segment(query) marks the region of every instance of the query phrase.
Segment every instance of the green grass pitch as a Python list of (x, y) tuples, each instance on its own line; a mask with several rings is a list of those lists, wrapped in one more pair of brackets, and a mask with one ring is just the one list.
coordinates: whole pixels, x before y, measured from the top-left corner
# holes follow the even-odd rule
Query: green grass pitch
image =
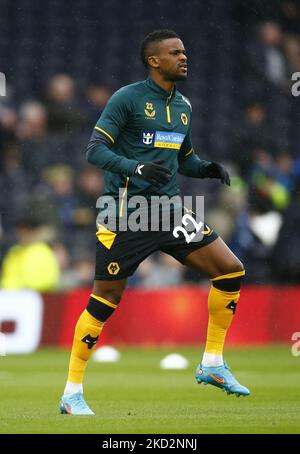
[[(226, 351), (226, 358), (238, 380), (250, 388), (252, 395), (247, 397), (228, 396), (215, 387), (198, 385), (193, 377), (200, 355), (200, 349), (192, 348), (133, 349), (127, 348), (121, 349), (122, 359), (116, 364), (100, 364), (89, 361), (85, 385), (85, 398), (97, 415), (93, 416), (74, 417), (67, 415), (60, 415), (58, 411), (58, 402), (64, 386), (69, 353), (65, 351), (42, 349), (32, 355), (0, 357), (0, 433), (45, 433), (152, 434), (159, 433), (163, 434), (244, 433), (300, 433), (300, 357), (292, 357), (289, 345), (264, 348), (230, 349)], [(186, 356), (190, 362), (189, 368), (185, 370), (168, 371), (159, 369), (159, 361), (167, 354), (176, 351)]]

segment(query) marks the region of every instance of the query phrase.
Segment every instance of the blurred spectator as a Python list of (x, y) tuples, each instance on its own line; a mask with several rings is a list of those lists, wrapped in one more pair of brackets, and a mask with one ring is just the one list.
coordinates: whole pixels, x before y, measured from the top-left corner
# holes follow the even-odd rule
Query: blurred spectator
[(78, 287), (89, 287), (94, 278), (95, 266), (93, 255), (89, 249), (81, 249), (76, 247), (76, 251), (74, 251), (73, 258), (63, 243), (55, 242), (53, 245), (53, 250), (58, 261), (61, 272), (58, 287), (58, 289), (62, 291)]
[(300, 178), (300, 158), (295, 158), (289, 153), (285, 151), (279, 153), (276, 159), (277, 169), (277, 180), (290, 192), (294, 194), (295, 188), (299, 186)]
[(256, 148), (261, 148), (270, 149), (272, 145), (272, 140), (268, 129), (266, 108), (262, 102), (254, 100), (247, 104), (244, 110), (244, 114), (238, 125), (234, 129), (234, 134), (232, 138), (228, 155), (233, 162), (239, 166), (239, 170), (244, 177), (252, 161), (252, 151)]
[(288, 93), (290, 82), (290, 69), (288, 60), (284, 52), (284, 36), (281, 28), (278, 23), (271, 21), (265, 21), (260, 27), (258, 32), (257, 39), (250, 44), (246, 64), (247, 91), (249, 95), (263, 97), (267, 98), (267, 94), (273, 88)]
[(12, 247), (8, 252), (3, 261), (2, 268), (1, 287), (7, 289), (32, 289), (41, 292), (47, 292), (56, 290), (59, 280), (59, 268), (57, 260), (52, 250), (44, 240), (40, 224), (31, 217), (19, 219), (16, 225), (17, 244)]
[(285, 32), (292, 33), (299, 33), (300, 13), (300, 4), (299, 0), (282, 0), (279, 2), (280, 14), (280, 21)]
[(73, 133), (84, 128), (87, 124), (87, 119), (83, 112), (80, 109), (76, 96), (75, 83), (73, 78), (66, 74), (57, 74), (50, 79), (48, 84), (46, 100), (46, 105), (48, 116), (49, 132), (58, 132)]
[(16, 141), (11, 142), (7, 142), (2, 149), (2, 169), (0, 181), (0, 211), (2, 214), (2, 220), (3, 226), (7, 234), (6, 240), (9, 241), (9, 235), (11, 235), (13, 230), (15, 220), (18, 214), (22, 213), (25, 204), (28, 199), (28, 194), (30, 191), (31, 175), (26, 173), (22, 165), (19, 147)]
[[(296, 236), (293, 244), (297, 245), (297, 234), (292, 235), (291, 228), (295, 229), (295, 223), (291, 224), (289, 216), (291, 217), (291, 206), (295, 209), (295, 203), (292, 198), (293, 193), (299, 185), (300, 179), (300, 164), (299, 159), (294, 159), (286, 152), (279, 153), (275, 159), (264, 150), (255, 150), (253, 164), (248, 176), (249, 182), (248, 208), (241, 211), (237, 219), (236, 229), (231, 242), (232, 249), (243, 261), (247, 270), (247, 282), (267, 282), (275, 277), (274, 267), (282, 272), (282, 267), (275, 261), (279, 259), (278, 251), (282, 251), (282, 241), (287, 231), (285, 227), (287, 222), (289, 228), (290, 236)], [(286, 262), (295, 258), (290, 252), (285, 252), (285, 258)]]
[(73, 260), (73, 269), (75, 284), (76, 287), (90, 287), (93, 281), (95, 273), (95, 264), (93, 254), (88, 250), (82, 250), (77, 252)]
[(19, 114), (19, 122), (17, 128), (17, 135), (20, 145), (21, 152), (22, 166), (27, 173), (32, 176), (33, 184), (36, 184), (39, 180), (40, 173), (44, 167), (48, 164), (51, 155), (51, 151), (48, 144), (47, 135), (47, 113), (42, 103), (34, 101), (32, 101), (22, 104)]
[(291, 35), (287, 35), (285, 39), (284, 44), (285, 53), (288, 60), (291, 71), (291, 73), (295, 72), (300, 71), (300, 40), (298, 36)]
[[(217, 198), (215, 200), (215, 204), (211, 208), (205, 209), (205, 219), (208, 224), (212, 226), (216, 232), (220, 235), (225, 242), (229, 242), (232, 237), (234, 230), (235, 230), (236, 220), (240, 211), (243, 210), (246, 204), (248, 195), (247, 186), (242, 179), (231, 171), (231, 185), (229, 189), (223, 187), (220, 191)], [(229, 170), (231, 169), (227, 166)]]
[(57, 287), (58, 291), (65, 291), (69, 289), (75, 288), (77, 285), (77, 281), (74, 275), (74, 270), (72, 266), (70, 253), (68, 249), (64, 243), (58, 241), (54, 241), (53, 246), (53, 251), (55, 255), (59, 265), (60, 271), (60, 278)]
[(86, 91), (87, 101), (86, 111), (88, 115), (89, 119), (89, 123), (88, 127), (90, 128), (94, 127), (94, 126), (101, 114), (107, 102), (112, 94), (112, 92), (108, 86), (96, 84), (92, 84), (88, 86)]
[(17, 131), (18, 133), (18, 139), (23, 140), (29, 139), (38, 141), (44, 138), (47, 130), (47, 114), (44, 106), (40, 102), (32, 101), (23, 104), (20, 110), (19, 115), (20, 117)]
[(240, 259), (244, 264), (246, 271), (245, 281), (249, 283), (263, 283), (271, 281), (272, 276), (271, 272), (270, 261), (273, 247), (277, 241), (279, 230), (282, 224), (282, 219), (280, 214), (273, 209), (270, 198), (253, 187), (249, 195), (249, 206), (240, 211), (237, 218), (235, 232), (230, 243), (231, 249)]
[(45, 204), (45, 209), (52, 208), (52, 222), (60, 227), (70, 231), (75, 226), (74, 214), (78, 204), (74, 191), (74, 170), (68, 166), (62, 165), (57, 165), (55, 166), (51, 166), (45, 169), (43, 173), (43, 181), (47, 183), (47, 186), (43, 195), (40, 201)]
[[(10, 142), (15, 140), (16, 135), (17, 119), (17, 115), (14, 109), (0, 104), (0, 150), (8, 140)], [(0, 165), (1, 163), (1, 155), (0, 157)]]
[(278, 240), (274, 248), (271, 259), (272, 267), (272, 277), (274, 281), (278, 280), (282, 283), (300, 283), (300, 231), (299, 227), (300, 223), (300, 183), (295, 189), (294, 196), (290, 205), (284, 214), (281, 229), (279, 233)]
[(256, 203), (262, 203), (264, 207), (268, 205), (270, 210), (275, 208), (279, 211), (284, 210), (287, 206), (289, 202), (289, 191), (280, 180), (280, 172), (275, 160), (273, 158), (269, 153), (262, 149), (256, 149), (253, 154), (254, 160), (249, 172), (248, 179), (251, 186), (257, 196)]
[(76, 194), (78, 206), (75, 212), (75, 221), (78, 226), (84, 227), (89, 226), (95, 229), (98, 210), (96, 206), (97, 201), (102, 192), (104, 185), (103, 176), (100, 170), (95, 167), (89, 166), (83, 169), (80, 173), (77, 181)]
[(283, 42), (284, 38), (279, 24), (270, 21), (263, 24), (260, 29), (261, 49), (263, 57), (263, 68), (264, 74), (268, 80), (275, 85), (284, 87), (289, 76), (288, 65), (286, 58), (283, 51)]

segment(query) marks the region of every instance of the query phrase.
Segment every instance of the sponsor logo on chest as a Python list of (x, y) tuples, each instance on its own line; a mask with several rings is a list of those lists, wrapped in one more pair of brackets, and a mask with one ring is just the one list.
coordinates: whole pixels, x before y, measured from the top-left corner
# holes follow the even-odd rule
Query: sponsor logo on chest
[(155, 132), (143, 132), (142, 142), (146, 145), (154, 147), (162, 148), (166, 148), (179, 150), (182, 144), (186, 134), (171, 132), (157, 131)]
[(143, 132), (143, 143), (146, 145), (151, 145), (153, 143), (154, 133), (147, 132)]

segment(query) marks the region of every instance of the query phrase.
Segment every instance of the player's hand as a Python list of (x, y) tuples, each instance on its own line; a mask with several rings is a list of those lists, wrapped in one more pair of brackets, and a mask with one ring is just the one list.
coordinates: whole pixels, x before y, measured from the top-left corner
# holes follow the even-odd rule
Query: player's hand
[(224, 166), (216, 162), (213, 162), (206, 168), (205, 177), (212, 178), (216, 178), (220, 179), (222, 183), (227, 185), (230, 186), (230, 177), (227, 171)]
[(170, 170), (160, 164), (164, 161), (160, 160), (158, 161), (139, 163), (135, 169), (134, 176), (145, 180), (154, 185), (159, 186), (166, 184), (170, 180), (171, 174)]

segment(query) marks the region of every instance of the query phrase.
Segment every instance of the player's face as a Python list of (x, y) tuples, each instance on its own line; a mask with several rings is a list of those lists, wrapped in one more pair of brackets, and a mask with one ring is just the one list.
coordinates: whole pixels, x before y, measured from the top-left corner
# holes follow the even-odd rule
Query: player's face
[(187, 58), (185, 49), (183, 44), (181, 40), (177, 38), (172, 38), (161, 41), (157, 46), (157, 52), (155, 58), (157, 64), (157, 68), (159, 72), (163, 75), (166, 80), (176, 81), (177, 80), (185, 80), (187, 77)]

